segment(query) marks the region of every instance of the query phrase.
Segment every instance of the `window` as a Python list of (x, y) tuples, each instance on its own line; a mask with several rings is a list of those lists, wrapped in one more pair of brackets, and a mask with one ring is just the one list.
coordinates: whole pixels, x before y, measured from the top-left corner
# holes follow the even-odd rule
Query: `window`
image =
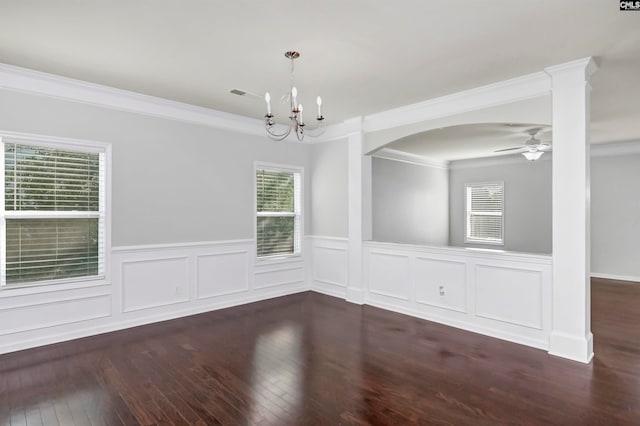
[(0, 286), (6, 287), (38, 283), (64, 282), (72, 280), (105, 278), (106, 194), (106, 145), (95, 146), (87, 144), (16, 137), (1, 137), (0, 142), (0, 174), (3, 180), (4, 200), (0, 208)]
[(257, 257), (263, 257), (299, 254), (301, 245), (301, 170), (277, 166), (256, 164), (256, 229)]
[(491, 182), (489, 183), (465, 184), (466, 208), (466, 235), (465, 242), (472, 243), (494, 244), (501, 245), (504, 243), (504, 221), (503, 214), (504, 192), (504, 186), (503, 182)]

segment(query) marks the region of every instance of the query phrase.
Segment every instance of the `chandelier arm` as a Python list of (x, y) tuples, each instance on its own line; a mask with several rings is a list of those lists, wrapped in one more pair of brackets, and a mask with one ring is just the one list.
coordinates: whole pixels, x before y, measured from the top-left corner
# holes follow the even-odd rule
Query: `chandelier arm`
[(275, 127), (275, 123), (270, 125), (266, 122), (265, 127), (266, 131), (268, 135), (272, 140), (279, 141), (284, 140), (290, 133), (292, 129), (291, 126), (287, 127), (285, 131), (282, 133), (278, 133), (274, 131)]

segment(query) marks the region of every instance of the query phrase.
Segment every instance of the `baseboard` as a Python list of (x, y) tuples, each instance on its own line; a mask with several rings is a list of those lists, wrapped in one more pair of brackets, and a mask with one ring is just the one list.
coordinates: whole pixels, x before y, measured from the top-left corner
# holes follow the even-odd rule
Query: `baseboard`
[(591, 275), (592, 278), (610, 279), (611, 280), (626, 281), (638, 283), (640, 284), (640, 276), (629, 276), (609, 274), (592, 272)]
[(587, 364), (590, 363), (594, 356), (593, 347), (593, 335), (589, 332), (587, 336), (576, 336), (565, 333), (552, 331), (550, 338), (549, 354)]
[(532, 347), (537, 349), (548, 350), (548, 342), (541, 340), (503, 331), (466, 322), (454, 320), (422, 311), (405, 308), (377, 301), (367, 300), (366, 305), (372, 306), (425, 320), (479, 334), (523, 345)]
[(336, 285), (328, 284), (321, 282), (316, 281), (312, 281), (311, 285), (309, 290), (319, 293), (343, 299), (346, 299), (346, 288)]

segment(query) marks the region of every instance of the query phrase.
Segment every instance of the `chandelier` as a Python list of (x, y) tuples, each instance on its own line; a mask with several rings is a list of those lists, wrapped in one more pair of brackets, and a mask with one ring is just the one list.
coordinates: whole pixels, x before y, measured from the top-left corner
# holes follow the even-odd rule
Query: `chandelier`
[[(290, 79), (290, 91), (281, 98), (289, 104), (290, 112), (289, 121), (288, 125), (276, 124), (274, 120), (274, 115), (271, 109), (271, 98), (269, 92), (265, 93), (264, 99), (267, 107), (267, 112), (265, 116), (265, 127), (267, 134), (272, 140), (281, 141), (288, 137), (291, 132), (294, 132), (299, 141), (303, 141), (305, 134), (305, 130), (306, 124), (303, 119), (303, 105), (298, 102), (298, 94), (297, 89), (294, 84), (294, 60), (300, 56), (300, 53), (296, 51), (287, 51), (284, 56), (289, 59), (291, 64)], [(322, 112), (322, 100), (319, 95), (316, 99), (317, 109), (315, 132), (309, 136), (320, 136), (324, 131), (324, 126)]]

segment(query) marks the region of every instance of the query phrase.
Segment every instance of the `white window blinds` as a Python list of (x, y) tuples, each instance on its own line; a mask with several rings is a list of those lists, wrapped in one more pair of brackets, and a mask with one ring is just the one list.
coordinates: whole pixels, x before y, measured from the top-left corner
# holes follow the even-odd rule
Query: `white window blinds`
[(261, 257), (294, 254), (300, 251), (301, 236), (300, 221), (301, 215), (300, 200), (301, 172), (272, 168), (256, 167), (256, 194), (257, 218), (256, 226), (257, 256)]
[(502, 182), (490, 183), (466, 184), (466, 242), (470, 242), (494, 244), (503, 244), (503, 219), (504, 185)]
[(4, 203), (2, 211), (2, 222), (5, 246), (1, 253), (2, 267), (2, 285), (8, 285), (82, 277), (96, 277), (104, 275), (105, 163), (104, 152), (85, 152), (26, 144), (4, 142), (3, 153)]

